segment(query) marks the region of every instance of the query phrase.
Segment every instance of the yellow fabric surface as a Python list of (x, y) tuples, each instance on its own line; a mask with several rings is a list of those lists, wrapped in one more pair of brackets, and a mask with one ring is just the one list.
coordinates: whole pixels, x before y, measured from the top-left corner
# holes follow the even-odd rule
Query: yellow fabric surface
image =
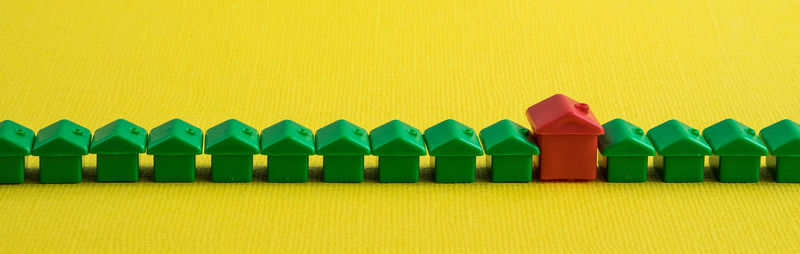
[[(691, 0), (655, 1), (474, 1), (436, 0), (392, 1), (80, 1), (0, 1), (0, 115), (36, 130), (65, 117), (93, 130), (120, 117), (150, 129), (176, 116), (205, 129), (232, 117), (261, 129), (287, 117), (315, 130), (341, 117), (369, 129), (396, 118), (422, 129), (452, 117), (478, 130), (504, 118), (527, 125), (523, 112), (530, 105), (559, 92), (589, 104), (602, 123), (618, 116), (648, 129), (673, 117), (700, 129), (730, 116), (758, 130), (783, 118), (800, 119), (800, 1)], [(209, 183), (209, 156), (199, 156), (197, 183), (152, 183), (152, 157), (143, 155), (141, 183), (95, 183), (94, 156), (85, 156), (84, 183), (61, 185), (38, 185), (38, 158), (29, 157), (26, 184), (0, 186), (0, 249), (4, 252), (231, 252), (235, 251), (348, 252), (610, 252), (614, 251), (691, 252), (743, 251), (750, 252), (788, 252), (800, 250), (800, 185), (775, 183), (767, 173), (759, 184), (722, 184), (707, 175), (706, 183), (676, 184), (661, 183), (656, 176), (641, 184), (613, 184), (604, 182), (489, 184), (483, 156), (479, 158), (479, 182), (468, 184), (434, 184), (427, 160), (423, 159), (422, 182), (414, 184), (377, 184), (375, 157), (367, 157), (367, 181), (359, 184), (320, 183), (321, 157), (312, 157), (311, 182), (302, 184), (265, 183), (265, 157), (256, 156), (256, 182), (231, 184)]]

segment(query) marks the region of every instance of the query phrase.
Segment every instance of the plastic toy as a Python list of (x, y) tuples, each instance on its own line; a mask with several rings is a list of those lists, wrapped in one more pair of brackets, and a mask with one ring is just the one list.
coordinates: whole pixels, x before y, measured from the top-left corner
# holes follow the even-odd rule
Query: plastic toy
[(773, 176), (776, 182), (792, 183), (796, 183), (800, 182), (800, 125), (790, 120), (786, 119), (780, 121), (765, 128), (760, 131), (760, 135), (771, 153), (767, 158), (767, 165)]
[(214, 182), (251, 182), (253, 177), (253, 155), (259, 154), (260, 150), (259, 142), (259, 138), (257, 130), (235, 119), (230, 119), (211, 128), (206, 131), (204, 153), (211, 155), (211, 180)]
[(323, 181), (328, 182), (362, 182), (364, 179), (364, 156), (371, 154), (369, 139), (367, 131), (345, 120), (338, 120), (320, 129), (316, 133), (316, 150), (318, 155), (323, 155)]
[(473, 129), (461, 123), (451, 119), (448, 119), (433, 126), (425, 130), (424, 134), (424, 139), (427, 145), (434, 169), (434, 181), (441, 183), (470, 183), (475, 181), (476, 175), (476, 156), (480, 156), (484, 154), (476, 134)]
[(88, 149), (91, 138), (91, 132), (85, 128), (66, 119), (59, 121), (40, 130), (36, 136), (32, 150), (32, 154), (40, 157), (40, 183), (79, 183), (82, 179), (82, 156), (88, 154)]
[(147, 150), (147, 154), (153, 155), (154, 161), (153, 163), (154, 181), (159, 182), (191, 182), (195, 181), (196, 156), (202, 153), (203, 133), (200, 129), (179, 119), (173, 119), (151, 130)]
[(704, 170), (705, 156), (711, 155), (711, 149), (705, 140), (700, 134), (699, 130), (692, 128), (678, 121), (673, 119), (659, 125), (648, 131), (647, 135), (652, 142), (657, 152), (658, 156), (654, 157), (654, 166), (664, 182), (702, 182), (704, 179)]
[(711, 171), (720, 182), (759, 182), (761, 156), (767, 156), (767, 165), (777, 182), (800, 182), (800, 124), (785, 119), (765, 128), (756, 136), (756, 131), (732, 119), (726, 119), (700, 131), (673, 119), (646, 131), (620, 118), (600, 125), (587, 104), (578, 102), (562, 94), (557, 94), (531, 106), (525, 112), (532, 130), (506, 119), (496, 122), (477, 133), (471, 128), (451, 118), (422, 131), (395, 118), (369, 132), (341, 118), (317, 130), (316, 135), (309, 129), (290, 120), (284, 120), (262, 130), (260, 137), (254, 128), (232, 118), (207, 130), (205, 144), (203, 131), (180, 119), (173, 119), (151, 130), (149, 136), (145, 129), (123, 119), (116, 120), (96, 130), (94, 137), (90, 131), (68, 120), (61, 120), (42, 129), (37, 133), (9, 120), (0, 122), (0, 183), (23, 183), (25, 176), (25, 155), (40, 156), (40, 182), (45, 183), (76, 183), (82, 181), (82, 156), (88, 153), (97, 154), (97, 181), (102, 182), (133, 182), (139, 179), (139, 158), (143, 152), (154, 156), (153, 173), (155, 182), (195, 182), (196, 156), (205, 153), (211, 155), (211, 181), (216, 182), (251, 182), (253, 178), (254, 154), (268, 155), (267, 182), (301, 182), (309, 181), (309, 156), (318, 154), (323, 157), (322, 180), (326, 182), (364, 182), (365, 156), (372, 154), (378, 157), (378, 178), (380, 182), (412, 183), (420, 181), (420, 157), (429, 154), (436, 183), (470, 183), (476, 181), (476, 157), (486, 154), (492, 182), (530, 182), (537, 173), (540, 180), (592, 180), (597, 178), (598, 160), (608, 182), (647, 182), (648, 156), (654, 156), (653, 166), (664, 182), (704, 182), (705, 157), (710, 156)]
[(146, 148), (147, 136), (146, 130), (124, 119), (118, 119), (96, 130), (89, 149), (90, 153), (97, 154), (97, 182), (134, 182), (139, 180), (139, 154), (144, 153)]
[(604, 130), (591, 111), (587, 104), (578, 102), (562, 94), (556, 94), (528, 108), (526, 114), (533, 130), (535, 139), (542, 152), (540, 156), (540, 180), (592, 180), (596, 178), (597, 158), (597, 136), (603, 134)]
[(491, 180), (494, 182), (529, 182), (532, 180), (533, 164), (533, 156), (540, 154), (539, 148), (533, 140), (532, 133), (526, 128), (507, 119), (505, 119), (489, 126), (480, 131), (479, 135), (482, 142), (484, 151), (487, 156), (487, 164), (491, 169)]
[(314, 136), (311, 130), (296, 123), (290, 120), (285, 120), (264, 129), (261, 134), (261, 154), (268, 155), (268, 164), (267, 181), (272, 182), (308, 182), (308, 174), (309, 156), (315, 154), (315, 149)]
[(9, 120), (0, 121), (0, 184), (16, 184), (24, 182), (25, 172), (25, 156), (30, 155), (35, 136), (32, 130)]
[(656, 154), (654, 147), (642, 129), (622, 119), (617, 118), (602, 125), (605, 131), (604, 135), (599, 136), (598, 141), (600, 151), (602, 155), (600, 162), (600, 167), (605, 169), (607, 182), (645, 182), (647, 178), (648, 157)]
[(702, 134), (705, 139), (711, 148), (714, 156), (709, 157), (709, 163), (713, 173), (720, 182), (758, 182), (760, 174), (761, 156), (768, 156), (768, 150), (757, 135), (756, 131), (748, 127), (733, 119), (726, 119), (711, 126), (703, 130)]
[(419, 181), (419, 157), (427, 154), (426, 148), (421, 132), (417, 129), (399, 120), (393, 120), (370, 131), (370, 138), (372, 150), (372, 154), (379, 157), (378, 173), (380, 182), (404, 182), (411, 183)]

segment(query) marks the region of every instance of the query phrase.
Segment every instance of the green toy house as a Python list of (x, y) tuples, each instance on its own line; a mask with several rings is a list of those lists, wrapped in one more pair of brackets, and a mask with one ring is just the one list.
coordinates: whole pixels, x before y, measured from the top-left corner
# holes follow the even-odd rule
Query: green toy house
[(442, 183), (470, 183), (475, 181), (476, 175), (476, 157), (484, 154), (477, 136), (473, 129), (461, 123), (451, 119), (448, 119), (429, 128), (425, 131), (423, 136), (428, 148), (429, 153), (432, 158), (434, 170), (434, 181)]
[(795, 183), (800, 182), (800, 125), (790, 120), (786, 119), (780, 121), (761, 130), (759, 134), (769, 149), (770, 154), (767, 158), (767, 165), (773, 176), (776, 182)]
[(299, 183), (308, 181), (308, 174), (309, 156), (315, 153), (314, 135), (311, 130), (290, 120), (285, 120), (264, 129), (261, 134), (261, 154), (268, 156), (267, 181), (272, 182), (292, 182)]
[(202, 131), (198, 128), (187, 123), (179, 119), (173, 119), (151, 130), (150, 137), (147, 148), (147, 154), (154, 156), (153, 169), (154, 181), (159, 182), (193, 182), (195, 178), (196, 156), (202, 153), (203, 135)]
[(90, 146), (89, 152), (97, 155), (97, 182), (134, 182), (139, 180), (139, 154), (144, 153), (146, 148), (147, 136), (146, 130), (124, 119), (118, 119), (96, 130)]
[(419, 181), (419, 157), (427, 154), (424, 141), (422, 135), (419, 130), (399, 120), (393, 120), (374, 129), (369, 133), (372, 149), (372, 154), (379, 157), (378, 173), (380, 182), (404, 182), (411, 183)]
[(493, 182), (529, 182), (532, 180), (533, 164), (533, 156), (540, 153), (539, 148), (531, 138), (531, 132), (526, 128), (507, 119), (505, 119), (487, 127), (480, 131), (479, 135), (483, 145), (483, 148), (487, 156), (487, 164), (491, 169), (491, 178)]
[(25, 168), (25, 156), (30, 155), (32, 146), (34, 141), (34, 132), (30, 129), (9, 120), (0, 121), (0, 184), (16, 184), (24, 182)]
[(207, 130), (205, 137), (205, 154), (211, 155), (211, 180), (214, 182), (251, 182), (253, 175), (253, 155), (260, 153), (259, 140), (257, 130), (235, 119), (230, 119)]
[(704, 139), (700, 134), (699, 130), (692, 128), (678, 121), (673, 119), (655, 127), (646, 133), (652, 142), (657, 152), (658, 156), (654, 157), (654, 166), (656, 170), (661, 176), (664, 182), (702, 182), (704, 179), (704, 172), (705, 156), (711, 155), (711, 149)]
[(605, 169), (606, 176), (608, 182), (645, 182), (647, 178), (648, 157), (656, 155), (656, 152), (651, 142), (642, 129), (622, 119), (618, 118), (603, 124), (604, 134), (598, 137), (598, 146), (602, 156), (600, 163), (600, 167)]
[(364, 156), (371, 154), (369, 139), (367, 131), (345, 120), (338, 120), (320, 129), (316, 133), (316, 150), (318, 155), (323, 155), (323, 181), (328, 182), (362, 182), (364, 178)]
[(709, 163), (713, 173), (720, 182), (758, 182), (760, 177), (761, 156), (767, 156), (769, 152), (754, 130), (733, 119), (726, 119), (711, 126), (703, 130), (702, 134), (711, 148), (714, 156), (709, 157)]
[(40, 157), (40, 183), (77, 183), (82, 181), (82, 156), (88, 154), (88, 149), (91, 138), (91, 132), (85, 128), (68, 120), (61, 120), (40, 130), (36, 136), (33, 147), (32, 154)]

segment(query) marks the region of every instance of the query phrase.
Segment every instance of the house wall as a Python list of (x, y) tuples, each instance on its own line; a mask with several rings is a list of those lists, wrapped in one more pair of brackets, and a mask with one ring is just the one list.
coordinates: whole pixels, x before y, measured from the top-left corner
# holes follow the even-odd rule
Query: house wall
[(597, 162), (597, 136), (593, 135), (537, 135), (536, 139), (541, 151), (539, 165), (540, 165), (539, 176), (541, 180), (592, 180), (596, 178)]

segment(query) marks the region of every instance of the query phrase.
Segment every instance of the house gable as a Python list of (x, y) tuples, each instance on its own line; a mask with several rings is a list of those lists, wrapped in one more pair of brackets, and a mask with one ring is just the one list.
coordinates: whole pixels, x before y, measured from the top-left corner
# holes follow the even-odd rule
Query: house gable
[(540, 135), (600, 135), (604, 133), (603, 129), (587, 104), (578, 102), (562, 94), (556, 94), (528, 108), (526, 114), (535, 134)]
[(651, 142), (642, 129), (622, 119), (617, 118), (603, 125), (605, 133), (598, 137), (598, 146), (601, 152), (605, 156), (650, 156), (655, 155), (655, 150)]
[(147, 138), (147, 132), (142, 128), (130, 122), (123, 119), (118, 119), (96, 130), (90, 146), (89, 152), (93, 153), (108, 154), (131, 154), (144, 153), (146, 148)]
[(261, 153), (267, 155), (311, 155), (315, 153), (314, 134), (307, 128), (290, 120), (284, 120), (263, 130), (261, 134)]
[(700, 135), (700, 131), (690, 127), (678, 121), (673, 119), (659, 125), (648, 131), (647, 134), (654, 146), (658, 154), (664, 156), (692, 156), (711, 155), (711, 150), (704, 138)]
[(174, 119), (151, 130), (150, 135), (150, 139), (147, 146), (147, 154), (156, 155), (197, 155), (202, 153), (203, 135), (202, 131), (198, 128), (179, 119)]
[(768, 154), (767, 148), (756, 134), (755, 130), (744, 125), (739, 122), (732, 119), (726, 119), (703, 130), (703, 135), (715, 155), (726, 156), (763, 156)]
[(761, 130), (759, 134), (769, 149), (772, 156), (796, 156), (800, 157), (800, 125), (790, 120), (784, 119)]
[(522, 126), (507, 119), (499, 121), (485, 128), (480, 132), (479, 137), (482, 142), (484, 150), (487, 155), (538, 155), (540, 152), (538, 147), (532, 139), (532, 133), (527, 129)]
[(316, 136), (316, 148), (317, 154), (324, 155), (369, 155), (371, 152), (368, 134), (365, 130), (345, 120), (338, 120), (318, 130)]
[(477, 156), (484, 155), (479, 141), (473, 129), (454, 120), (448, 119), (425, 130), (423, 136), (431, 156)]
[(213, 155), (244, 155), (257, 154), (260, 152), (258, 132), (252, 127), (234, 119), (230, 119), (211, 128), (206, 132), (205, 139), (205, 153)]
[(76, 156), (88, 154), (88, 148), (91, 138), (91, 132), (85, 128), (68, 120), (64, 119), (57, 122), (40, 130), (35, 139), (32, 151), (32, 154), (38, 156)]
[(370, 131), (370, 142), (372, 149), (372, 154), (378, 156), (422, 156), (427, 154), (423, 136), (419, 130), (399, 120), (393, 120)]
[(30, 155), (35, 137), (33, 130), (30, 129), (9, 120), (0, 121), (0, 156), (21, 156)]

